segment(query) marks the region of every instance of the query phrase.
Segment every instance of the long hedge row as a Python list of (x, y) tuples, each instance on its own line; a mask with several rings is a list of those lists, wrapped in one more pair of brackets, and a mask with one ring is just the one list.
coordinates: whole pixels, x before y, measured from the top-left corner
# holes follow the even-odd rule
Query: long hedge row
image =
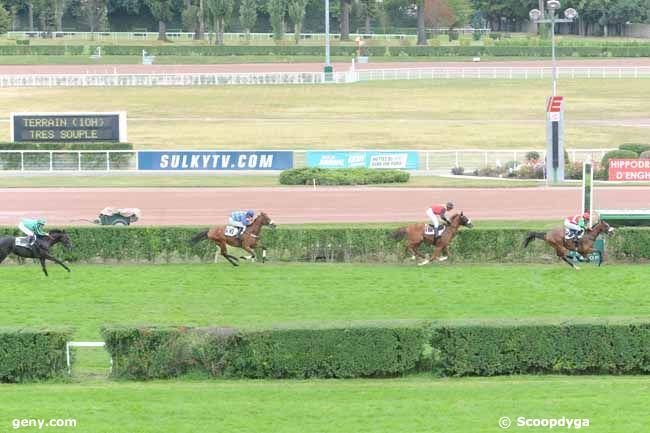
[(390, 324), (363, 324), (334, 328), (275, 329), (260, 331), (241, 331), (224, 328), (105, 328), (103, 334), (113, 361), (114, 377), (141, 380), (178, 377), (190, 372), (199, 373), (212, 377), (241, 378), (341, 378), (398, 376), (425, 369), (437, 375), (456, 376), (487, 376), (512, 374), (650, 374), (650, 321), (610, 322), (603, 321), (548, 323), (532, 322), (434, 323), (427, 327), (421, 322)]
[[(56, 254), (71, 262), (104, 263), (124, 262), (143, 263), (206, 262), (213, 261), (216, 249), (213, 243), (205, 241), (194, 246), (188, 245), (187, 240), (207, 227), (157, 227), (133, 226), (128, 228), (114, 227), (85, 227), (67, 228), (75, 248), (68, 252), (57, 246), (54, 250)], [(407, 259), (403, 242), (397, 242), (391, 238), (394, 228), (371, 227), (329, 228), (279, 228), (275, 230), (263, 229), (261, 240), (268, 250), (268, 258), (272, 261), (317, 262), (367, 262), (398, 263)], [(554, 263), (557, 259), (551, 248), (541, 241), (535, 241), (523, 249), (523, 240), (529, 231), (521, 229), (487, 229), (473, 228), (460, 230), (450, 249), (452, 262), (465, 263)], [(644, 262), (650, 260), (650, 228), (619, 228), (615, 234), (605, 237), (608, 262)], [(0, 235), (18, 235), (17, 228), (0, 228)], [(422, 246), (422, 252), (430, 252), (432, 247)], [(90, 219), (97, 215), (77, 215)]]
[(172, 328), (105, 328), (102, 332), (113, 361), (113, 376), (132, 379), (147, 379), (175, 377), (191, 371), (197, 371), (216, 377), (277, 378), (332, 378), (383, 377), (400, 375), (415, 369), (423, 354), (423, 348), (426, 343), (426, 334), (422, 326), (372, 325), (317, 329), (277, 329), (258, 331), (240, 331), (222, 328), (191, 329), (186, 327)]
[(65, 347), (66, 341), (70, 340), (70, 333), (65, 330), (56, 330), (4, 329), (0, 328), (0, 382), (6, 382), (13, 383), (54, 378), (63, 376), (66, 368), (66, 360)]
[(473, 323), (437, 326), (433, 328), (431, 344), (440, 353), (439, 368), (445, 375), (464, 376), (468, 375), (487, 376), (510, 374), (535, 374), (542, 373), (559, 374), (650, 374), (650, 321), (623, 323), (594, 322), (545, 324), (489, 323)]
[[(324, 48), (320, 46), (276, 46), (272, 45), (260, 46), (243, 45), (239, 46), (176, 46), (172, 45), (158, 46), (109, 45), (101, 47), (103, 55), (140, 56), (145, 49), (149, 55), (163, 56), (324, 56)], [(365, 47), (364, 50), (370, 57), (387, 56), (437, 57), (442, 56), (505, 56), (551, 57), (551, 47), (545, 46), (497, 45), (499, 46), (376, 46)], [(650, 44), (624, 46), (614, 45), (592, 46), (558, 46), (555, 53), (560, 57), (650, 57)], [(24, 46), (0, 45), (0, 56), (27, 55), (49, 55), (53, 56), (72, 55), (88, 55), (96, 50), (95, 46), (73, 46), (47, 45)], [(333, 46), (331, 54), (335, 56), (355, 57), (357, 48), (345, 46)]]

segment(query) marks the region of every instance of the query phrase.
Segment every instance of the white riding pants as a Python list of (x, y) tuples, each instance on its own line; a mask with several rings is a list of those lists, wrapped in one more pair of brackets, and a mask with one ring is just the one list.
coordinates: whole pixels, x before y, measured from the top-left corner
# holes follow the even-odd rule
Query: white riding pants
[(431, 208), (430, 208), (426, 210), (426, 215), (428, 216), (431, 221), (434, 228), (438, 229), (438, 228), (440, 224), (438, 216), (437, 216)]

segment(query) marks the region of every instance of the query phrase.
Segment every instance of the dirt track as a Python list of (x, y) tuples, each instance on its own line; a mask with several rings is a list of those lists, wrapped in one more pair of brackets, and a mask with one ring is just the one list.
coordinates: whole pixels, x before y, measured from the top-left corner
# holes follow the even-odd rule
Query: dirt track
[[(559, 219), (580, 209), (580, 188), (482, 189), (325, 188), (315, 190), (308, 188), (224, 188), (220, 189), (196, 188), (142, 188), (126, 189), (111, 188), (107, 189), (1, 189), (0, 225), (16, 225), (21, 217), (42, 216), (48, 219), (50, 225), (71, 224), (71, 220), (79, 218), (94, 219), (103, 207), (139, 207), (142, 211), (141, 225), (206, 225), (226, 222), (230, 210), (252, 208), (265, 211), (279, 224), (343, 222), (394, 222), (423, 220), (426, 207), (433, 203), (452, 200), (474, 220), (489, 219)], [(650, 188), (600, 188), (595, 193), (596, 208), (650, 208)]]
[[(323, 65), (319, 63), (253, 63), (251, 64), (218, 64), (210, 65), (206, 64), (152, 65), (131, 64), (111, 65), (0, 65), (0, 74), (51, 74), (124, 73), (128, 74), (139, 73), (188, 73), (279, 72), (322, 72)], [(483, 68), (506, 67), (550, 67), (550, 60), (529, 60), (525, 61), (497, 61), (476, 63), (472, 62), (399, 62), (371, 63), (363, 65), (357, 65), (357, 69), (377, 69), (449, 67), (478, 67)], [(631, 59), (570, 60), (560, 60), (557, 64), (561, 67), (569, 67), (608, 66), (612, 67), (637, 66), (650, 67), (650, 59), (645, 58)], [(334, 71), (348, 71), (351, 63), (334, 63)]]

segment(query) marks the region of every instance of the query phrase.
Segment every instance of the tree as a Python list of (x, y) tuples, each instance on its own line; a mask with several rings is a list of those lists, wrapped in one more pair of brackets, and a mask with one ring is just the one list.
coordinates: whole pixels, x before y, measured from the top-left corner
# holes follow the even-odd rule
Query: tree
[(158, 40), (167, 41), (166, 32), (166, 23), (173, 19), (175, 10), (177, 6), (175, 0), (145, 0), (147, 5), (153, 16), (158, 22), (159, 32)]
[(286, 0), (269, 0), (267, 4), (267, 10), (270, 16), (270, 20), (274, 35), (274, 40), (278, 42), (282, 41), (284, 37), (284, 32), (286, 9)]
[(214, 29), (216, 34), (215, 43), (217, 45), (224, 45), (224, 39), (223, 35), (225, 30), (226, 21), (228, 20), (232, 13), (234, 5), (234, 0), (207, 0), (207, 4), (210, 15), (212, 18)]
[(9, 12), (2, 6), (0, 6), (0, 34), (3, 34), (9, 31), (11, 27), (11, 18)]
[(414, 3), (417, 9), (417, 45), (428, 45), (425, 28), (425, 1), (431, 1), (429, 0), (418, 0)]
[(68, 5), (68, 0), (53, 0), (54, 8), (53, 13), (54, 11), (54, 18), (56, 30), (60, 32), (63, 31), (63, 26), (62, 22), (65, 11)]
[(364, 22), (364, 32), (368, 34), (371, 32), (371, 19), (376, 18), (381, 14), (379, 9), (377, 0), (357, 0), (359, 7), (359, 12), (360, 16)]
[(85, 17), (90, 28), (90, 32), (95, 32), (99, 30), (101, 26), (106, 24), (107, 20), (107, 0), (80, 0), (79, 5), (79, 10)]
[(240, 22), (245, 32), (247, 41), (250, 41), (250, 33), (257, 21), (258, 14), (257, 5), (257, 0), (242, 0), (240, 7)]
[(288, 13), (290, 17), (294, 24), (294, 35), (295, 43), (298, 44), (300, 40), (300, 36), (302, 32), (302, 27), (305, 15), (306, 7), (309, 0), (289, 0), (288, 7)]
[(349, 35), (350, 31), (350, 18), (351, 0), (340, 0), (340, 9), (341, 13), (340, 18), (340, 39), (346, 41), (350, 39)]

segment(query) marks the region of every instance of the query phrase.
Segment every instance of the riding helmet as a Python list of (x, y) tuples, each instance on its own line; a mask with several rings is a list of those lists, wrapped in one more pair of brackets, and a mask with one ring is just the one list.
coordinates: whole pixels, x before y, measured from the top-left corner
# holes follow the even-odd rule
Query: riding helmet
[(253, 210), (248, 210), (246, 213), (246, 217), (254, 217), (255, 213)]
[(589, 220), (590, 218), (590, 214), (589, 212), (585, 212), (583, 215), (583, 218)]
[(37, 220), (37, 224), (41, 225), (45, 225), (47, 223), (45, 219), (43, 218), (38, 218)]
[(452, 202), (448, 202), (446, 205), (447, 209), (451, 210), (452, 209), (454, 208), (454, 204)]

